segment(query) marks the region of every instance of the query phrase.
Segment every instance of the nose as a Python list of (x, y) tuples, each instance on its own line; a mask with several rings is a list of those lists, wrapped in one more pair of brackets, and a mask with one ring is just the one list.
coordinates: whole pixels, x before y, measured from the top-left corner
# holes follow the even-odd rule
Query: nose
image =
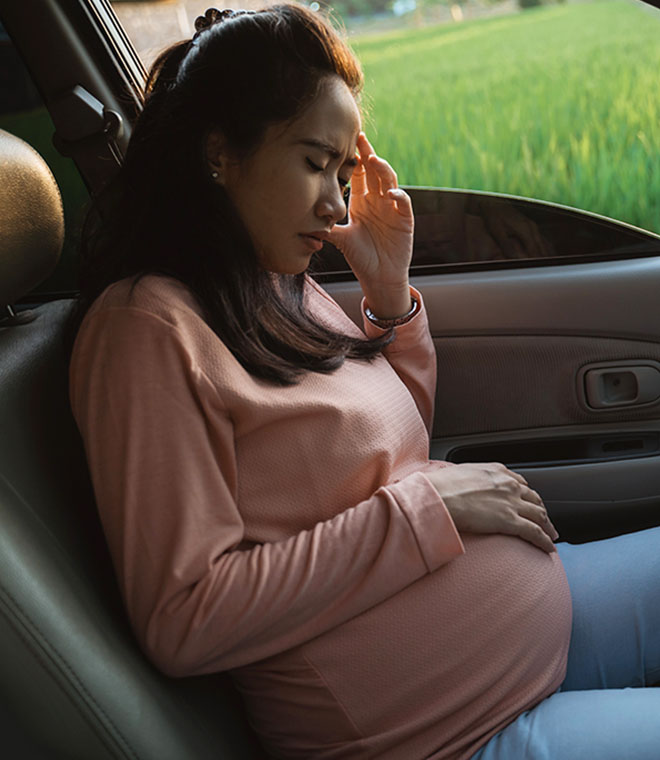
[(324, 219), (331, 224), (335, 224), (343, 219), (347, 210), (342, 189), (336, 180), (324, 183), (323, 188), (316, 204), (316, 212), (319, 217)]

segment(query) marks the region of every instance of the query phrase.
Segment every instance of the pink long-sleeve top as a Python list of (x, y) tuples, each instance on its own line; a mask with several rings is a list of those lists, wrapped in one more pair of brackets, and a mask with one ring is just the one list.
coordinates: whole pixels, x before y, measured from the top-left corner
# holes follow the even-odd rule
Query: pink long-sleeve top
[[(150, 274), (132, 290), (130, 280), (111, 285), (92, 305), (77, 336), (70, 369), (71, 406), (83, 437), (98, 506), (132, 626), (145, 651), (162, 670), (174, 676), (230, 670), (245, 699), (252, 722), (270, 753), (279, 758), (414, 760), (469, 757), (499, 729), (558, 688), (564, 676), (571, 621), (570, 596), (560, 560), (517, 538), (499, 535), (459, 537), (447, 509), (424, 472), (447, 465), (427, 460), (435, 381), (435, 355), (424, 309), (397, 330), (394, 342), (371, 363), (348, 360), (332, 374), (309, 373), (294, 387), (279, 387), (249, 375), (202, 319), (200, 308), (188, 290), (174, 279)], [(333, 328), (358, 335), (360, 331), (324, 290), (308, 279), (305, 296), (309, 310)], [(379, 331), (365, 320), (367, 335)]]

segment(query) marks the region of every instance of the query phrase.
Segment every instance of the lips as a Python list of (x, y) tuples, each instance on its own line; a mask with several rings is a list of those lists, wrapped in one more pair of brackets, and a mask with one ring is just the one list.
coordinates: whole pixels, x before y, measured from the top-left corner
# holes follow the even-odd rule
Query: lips
[(316, 232), (312, 233), (299, 234), (300, 236), (310, 250), (317, 253), (322, 248), (327, 235), (327, 232)]

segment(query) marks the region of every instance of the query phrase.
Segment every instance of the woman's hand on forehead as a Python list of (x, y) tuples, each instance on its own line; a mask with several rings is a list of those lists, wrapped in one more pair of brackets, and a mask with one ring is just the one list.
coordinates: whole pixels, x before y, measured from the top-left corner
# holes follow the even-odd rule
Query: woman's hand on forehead
[(335, 226), (329, 239), (344, 255), (361, 285), (372, 312), (382, 318), (398, 316), (408, 311), (410, 307), (408, 272), (412, 255), (414, 220), (411, 199), (399, 186), (396, 173), (387, 161), (378, 156), (363, 131), (357, 139), (358, 161), (352, 176), (348, 224)]

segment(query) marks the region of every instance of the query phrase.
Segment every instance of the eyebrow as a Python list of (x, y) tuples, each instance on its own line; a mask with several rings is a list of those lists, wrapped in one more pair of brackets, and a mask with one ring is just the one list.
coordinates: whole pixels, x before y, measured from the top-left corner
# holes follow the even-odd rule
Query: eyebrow
[[(323, 141), (312, 138), (302, 139), (298, 143), (319, 149), (327, 153), (334, 159), (340, 159), (341, 157), (339, 150), (330, 144)], [(353, 157), (346, 160), (344, 163), (349, 166), (353, 167), (357, 166), (357, 159)]]

